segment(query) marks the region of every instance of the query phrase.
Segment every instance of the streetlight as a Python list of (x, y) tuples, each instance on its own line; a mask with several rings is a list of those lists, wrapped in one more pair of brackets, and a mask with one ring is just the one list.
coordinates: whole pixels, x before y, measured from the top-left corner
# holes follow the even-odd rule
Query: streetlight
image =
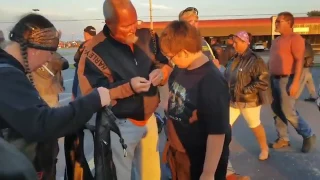
[(153, 30), (153, 24), (152, 11), (152, 0), (149, 0), (149, 4), (150, 16), (150, 29)]

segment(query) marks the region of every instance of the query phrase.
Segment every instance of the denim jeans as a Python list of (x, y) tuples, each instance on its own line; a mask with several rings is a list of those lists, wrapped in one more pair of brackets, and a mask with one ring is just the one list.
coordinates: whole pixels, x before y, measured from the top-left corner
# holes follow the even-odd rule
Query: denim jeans
[(303, 138), (307, 138), (312, 136), (312, 131), (310, 127), (306, 121), (300, 116), (295, 107), (296, 99), (288, 95), (288, 92), (293, 80), (292, 76), (288, 77), (282, 78), (276, 78), (272, 77), (271, 82), (272, 92), (274, 100), (271, 107), (274, 113), (275, 124), (278, 135), (278, 137), (284, 140), (289, 141), (288, 130), (288, 122), (294, 127), (298, 134), (302, 136)]
[(310, 96), (310, 97), (315, 98), (317, 98), (318, 97), (316, 91), (312, 75), (311, 69), (309, 68), (303, 68), (303, 70), (301, 76), (301, 80), (300, 89), (298, 93), (299, 95), (300, 97), (300, 95), (303, 91), (304, 90), (304, 86), (306, 86), (309, 92)]
[(77, 71), (78, 69), (76, 66), (75, 71), (74, 78), (72, 88), (72, 93), (75, 99), (77, 97), (79, 92), (80, 92), (79, 89), (79, 83)]

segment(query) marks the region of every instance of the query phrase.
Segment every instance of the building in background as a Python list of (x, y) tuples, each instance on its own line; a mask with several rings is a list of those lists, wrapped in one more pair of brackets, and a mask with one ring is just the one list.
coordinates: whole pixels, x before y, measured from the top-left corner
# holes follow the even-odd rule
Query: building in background
[[(216, 37), (220, 37), (221, 41), (222, 42), (226, 40), (228, 35), (233, 34), (239, 31), (244, 30), (252, 34), (254, 43), (264, 43), (266, 47), (270, 47), (273, 37), (276, 37), (278, 35), (274, 31), (274, 24), (275, 18), (274, 16), (270, 18), (263, 18), (241, 19), (236, 19), (214, 20), (199, 20), (199, 27), (201, 34), (205, 37), (209, 37), (213, 36)], [(295, 17), (295, 22), (294, 31), (300, 34), (313, 45), (313, 49), (320, 52), (320, 17)], [(160, 34), (165, 26), (166, 27), (169, 21), (165, 22), (154, 22), (153, 25), (155, 31)], [(139, 27), (150, 27), (149, 22), (142, 22)]]

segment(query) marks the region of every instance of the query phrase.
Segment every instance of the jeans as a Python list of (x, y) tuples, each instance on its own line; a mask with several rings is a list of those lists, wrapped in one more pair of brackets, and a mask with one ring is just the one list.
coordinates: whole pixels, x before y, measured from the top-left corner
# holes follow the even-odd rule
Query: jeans
[(310, 97), (315, 98), (317, 98), (317, 95), (313, 79), (311, 69), (309, 68), (303, 68), (302, 74), (301, 76), (301, 80), (300, 89), (298, 93), (299, 95), (299, 97), (302, 92), (304, 88), (304, 86), (306, 86), (309, 92), (310, 96)]
[(293, 80), (293, 76), (289, 76), (291, 77), (277, 78), (271, 77), (271, 83), (272, 93), (274, 101), (271, 105), (274, 115), (276, 129), (278, 134), (278, 137), (284, 140), (289, 141), (288, 132), (288, 122), (294, 127), (298, 134), (304, 138), (308, 138), (312, 136), (312, 131), (310, 127), (306, 121), (300, 116), (295, 107), (296, 99), (288, 95), (288, 92)]
[(78, 91), (79, 83), (77, 71), (78, 69), (76, 66), (75, 71), (73, 83), (72, 90), (72, 94), (74, 97), (75, 99), (78, 95)]
[(153, 114), (149, 119), (145, 126), (137, 126), (130, 121), (131, 120), (121, 119), (117, 120), (116, 122), (127, 146), (127, 151), (128, 155), (124, 158), (122, 146), (119, 141), (119, 137), (112, 131), (110, 135), (111, 141), (112, 157), (116, 170), (117, 180), (160, 180), (161, 176), (158, 138), (158, 130), (155, 116)]

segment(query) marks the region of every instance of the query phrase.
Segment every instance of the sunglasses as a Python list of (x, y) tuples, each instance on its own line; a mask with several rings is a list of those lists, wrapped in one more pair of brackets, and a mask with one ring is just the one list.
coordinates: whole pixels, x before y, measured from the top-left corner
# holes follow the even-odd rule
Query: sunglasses
[(189, 7), (187, 8), (181, 12), (181, 15), (187, 12), (193, 11), (194, 12), (198, 15), (198, 10), (194, 7)]

